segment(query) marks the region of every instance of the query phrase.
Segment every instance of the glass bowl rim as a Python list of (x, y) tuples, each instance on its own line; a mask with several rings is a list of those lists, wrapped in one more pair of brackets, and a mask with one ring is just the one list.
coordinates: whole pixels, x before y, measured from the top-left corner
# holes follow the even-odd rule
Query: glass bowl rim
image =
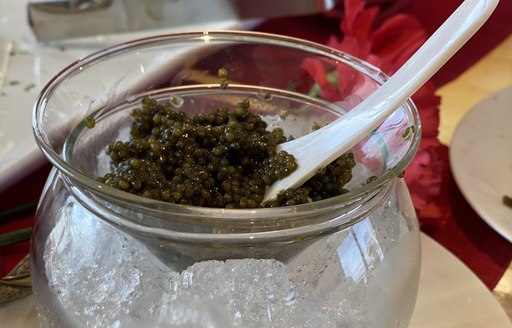
[(349, 192), (323, 200), (292, 206), (270, 208), (234, 209), (203, 207), (177, 204), (145, 198), (107, 186), (76, 169), (66, 161), (54, 150), (46, 139), (44, 130), (41, 123), (47, 101), (52, 95), (55, 88), (68, 78), (89, 67), (93, 66), (107, 56), (114, 56), (147, 45), (163, 43), (186, 41), (209, 42), (213, 40), (222, 41), (261, 43), (267, 45), (274, 45), (306, 52), (346, 63), (351, 63), (351, 67), (370, 77), (379, 84), (383, 83), (389, 78), (380, 69), (367, 62), (342, 51), (310, 41), (282, 35), (250, 31), (199, 31), (168, 34), (161, 34), (137, 39), (114, 45), (92, 53), (75, 61), (56, 74), (45, 86), (39, 94), (33, 108), (32, 127), (36, 142), (44, 154), (57, 169), (82, 186), (96, 194), (103, 195), (110, 199), (117, 199), (145, 210), (157, 209), (157, 211), (215, 218), (237, 218), (244, 217), (254, 220), (280, 216), (286, 217), (292, 214), (299, 214), (303, 215), (309, 212), (328, 209), (353, 203), (378, 190), (393, 178), (399, 176), (413, 159), (418, 149), (421, 137), (421, 123), (418, 110), (410, 98), (400, 107), (411, 113), (415, 128), (410, 145), (406, 153), (393, 168), (389, 169), (375, 180)]

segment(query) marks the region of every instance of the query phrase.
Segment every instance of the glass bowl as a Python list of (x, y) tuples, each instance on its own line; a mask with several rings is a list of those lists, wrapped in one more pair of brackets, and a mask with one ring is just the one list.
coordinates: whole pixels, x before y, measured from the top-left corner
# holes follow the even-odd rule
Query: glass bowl
[[(408, 101), (351, 151), (356, 161), (346, 193), (323, 200), (295, 206), (249, 209), (223, 209), (174, 204), (130, 194), (101, 183), (97, 178), (110, 170), (110, 163), (104, 147), (116, 140), (128, 140), (132, 117), (129, 112), (147, 95), (161, 102), (171, 102), (176, 109), (191, 114), (204, 113), (248, 99), (251, 112), (258, 114), (272, 127), (282, 127), (286, 135), (298, 137), (341, 116), (360, 102), (386, 80), (386, 76), (376, 68), (347, 54), (311, 42), (282, 36), (250, 32), (199, 32), (150, 37), (118, 45), (93, 54), (74, 63), (55, 76), (42, 91), (35, 106), (33, 126), (38, 145), (54, 166), (42, 195), (36, 216), (31, 249), (33, 287), (40, 321), (47, 327), (407, 327), (414, 308), (419, 278), (420, 258), (419, 228), (408, 190), (401, 176), (417, 150), (421, 129), (418, 113), (412, 101)], [(218, 78), (219, 69), (227, 70), (227, 78)], [(95, 128), (88, 128), (86, 118), (95, 120)]]

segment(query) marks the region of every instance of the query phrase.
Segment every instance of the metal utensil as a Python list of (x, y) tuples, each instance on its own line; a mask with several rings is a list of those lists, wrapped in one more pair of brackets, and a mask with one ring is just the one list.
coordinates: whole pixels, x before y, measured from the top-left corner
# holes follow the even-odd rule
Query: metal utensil
[[(32, 293), (30, 273), (30, 258), (27, 254), (8, 274), (0, 279), (0, 303), (18, 299), (29, 295)], [(6, 233), (0, 234), (0, 247), (6, 246), (28, 240), (30, 238), (32, 227), (28, 227)], [(16, 207), (5, 210), (0, 213), (0, 224), (14, 219), (28, 211), (34, 210), (37, 204), (36, 202), (29, 202)]]
[(9, 274), (1, 278), (0, 279), (0, 303), (6, 302), (22, 298), (31, 294), (32, 293), (30, 273), (30, 258), (27, 254), (15, 267), (14, 269), (9, 272)]

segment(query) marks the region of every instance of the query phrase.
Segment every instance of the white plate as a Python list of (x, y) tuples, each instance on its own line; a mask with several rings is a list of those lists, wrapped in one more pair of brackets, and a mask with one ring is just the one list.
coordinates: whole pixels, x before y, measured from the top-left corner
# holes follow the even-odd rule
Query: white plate
[[(472, 328), (492, 327), (497, 328), (512, 328), (512, 325), (505, 313), (489, 291), (477, 277), (455, 257), (426, 235), (422, 234), (422, 266), (418, 299), (410, 328), (453, 328), (457, 327)], [(34, 306), (34, 300), (31, 296), (23, 299), (0, 306), (0, 320), (2, 327), (19, 328), (34, 328), (39, 327)]]
[(483, 100), (467, 112), (457, 126), (450, 147), (450, 164), (456, 182), (462, 193), (471, 206), (483, 220), (504, 237), (512, 242), (512, 209), (502, 204), (503, 195), (512, 195), (512, 87), (509, 87), (494, 94)]
[(422, 233), (422, 264), (418, 297), (410, 328), (480, 328), (484, 327), (503, 328), (512, 328), (510, 320), (498, 302), (487, 288), (461, 261), (432, 239), (426, 235)]
[(212, 23), (196, 26), (103, 36), (92, 38), (84, 38), (46, 45), (37, 43), (27, 22), (26, 1), (14, 0), (0, 0), (0, 193), (4, 190), (39, 166), (40, 163), (44, 163), (44, 157), (37, 147), (33, 137), (31, 126), (31, 118), (33, 106), (38, 93), (51, 78), (62, 69), (77, 59), (100, 49), (122, 42), (155, 34), (200, 30), (249, 29), (255, 26), (259, 20), (251, 20), (242, 22), (234, 20)]

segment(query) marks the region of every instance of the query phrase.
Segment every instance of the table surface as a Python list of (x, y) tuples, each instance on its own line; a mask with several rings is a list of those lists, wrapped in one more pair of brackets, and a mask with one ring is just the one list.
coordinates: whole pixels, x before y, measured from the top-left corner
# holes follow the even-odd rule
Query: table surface
[[(512, 13), (512, 1), (502, 0), (497, 11), (483, 29), (432, 79), (438, 86), (437, 94), (441, 96), (439, 140), (446, 146), (441, 156), (448, 166), (448, 146), (455, 127), (464, 114), (476, 103), (492, 93), (512, 84), (512, 25), (509, 18)], [(447, 223), (437, 229), (425, 232), (450, 251), (469, 267), (495, 295), (512, 319), (512, 245), (486, 225), (471, 208), (459, 191), (449, 171), (444, 178), (443, 189), (447, 197), (446, 208), (450, 208), (451, 214)], [(277, 19), (266, 22), (258, 27), (258, 30), (291, 35), (325, 43), (329, 36), (338, 26), (336, 21), (319, 15), (290, 19)], [(38, 199), (51, 166), (46, 164), (9, 189), (0, 194), (0, 211)], [(412, 0), (403, 10), (415, 15), (430, 34), (437, 27), (461, 1), (429, 0)], [(0, 248), (0, 274), (4, 274), (11, 267), (27, 252), (28, 242)], [(33, 218), (33, 210), (17, 219), (0, 224), (0, 233), (31, 225)]]

